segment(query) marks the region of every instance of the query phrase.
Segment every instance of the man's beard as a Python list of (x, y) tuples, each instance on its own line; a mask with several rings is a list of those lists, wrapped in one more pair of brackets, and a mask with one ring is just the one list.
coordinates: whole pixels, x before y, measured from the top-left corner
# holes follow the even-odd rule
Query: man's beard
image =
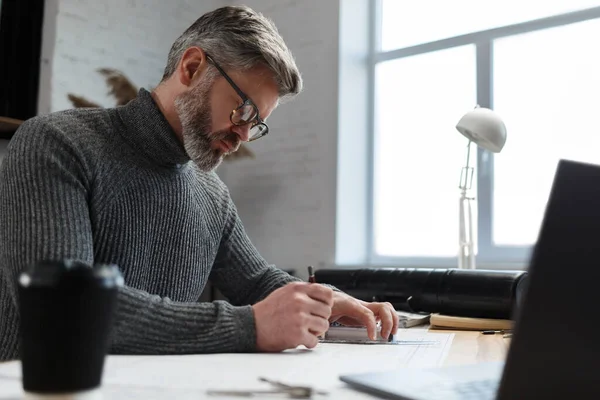
[[(200, 170), (208, 172), (213, 170), (220, 165), (225, 155), (237, 151), (240, 145), (240, 140), (237, 134), (227, 130), (211, 132), (211, 107), (209, 98), (212, 85), (212, 80), (201, 82), (189, 91), (181, 94), (175, 99), (175, 107), (182, 125), (182, 135), (184, 148), (190, 158)], [(214, 142), (225, 141), (232, 149), (226, 153), (220, 147), (214, 148)]]

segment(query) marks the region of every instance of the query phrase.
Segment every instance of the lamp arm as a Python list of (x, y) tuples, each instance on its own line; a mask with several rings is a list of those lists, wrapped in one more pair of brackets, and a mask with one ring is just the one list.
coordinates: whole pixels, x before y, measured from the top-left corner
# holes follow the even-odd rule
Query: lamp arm
[(462, 269), (474, 269), (475, 265), (473, 231), (473, 224), (472, 201), (474, 198), (469, 196), (467, 192), (471, 189), (474, 170), (470, 165), (470, 157), (471, 141), (468, 142), (467, 149), (466, 165), (461, 170), (460, 182), (459, 187), (460, 191), (459, 206), (459, 244), (458, 267)]

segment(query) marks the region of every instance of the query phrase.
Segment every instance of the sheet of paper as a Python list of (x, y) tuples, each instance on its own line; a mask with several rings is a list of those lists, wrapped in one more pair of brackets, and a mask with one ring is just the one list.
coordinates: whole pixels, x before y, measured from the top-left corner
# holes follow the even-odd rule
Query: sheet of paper
[[(441, 365), (449, 352), (454, 335), (407, 329), (398, 332), (399, 339), (415, 341), (435, 341), (436, 345), (355, 345), (322, 343), (312, 350), (301, 348), (275, 354), (217, 354), (174, 356), (109, 356), (106, 360), (103, 378), (103, 394), (112, 400), (145, 398), (149, 399), (160, 398), (197, 399), (209, 398), (205, 390), (252, 389), (270, 389), (269, 385), (258, 380), (260, 376), (291, 384), (308, 385), (346, 399), (360, 399), (369, 397), (347, 388), (338, 378), (342, 374), (377, 371), (413, 367), (428, 367)], [(20, 363), (15, 363), (0, 364), (0, 375), (13, 382), (20, 377)], [(7, 400), (0, 389), (0, 400)]]
[(107, 365), (104, 382), (108, 385), (126, 385), (166, 387), (181, 389), (229, 389), (234, 388), (263, 389), (270, 388), (267, 384), (257, 381), (260, 376), (292, 384), (309, 385), (328, 391), (334, 391), (345, 385), (338, 380), (340, 374), (386, 370), (410, 367), (429, 367), (442, 365), (450, 349), (454, 335), (443, 333), (416, 332), (409, 330), (402, 330), (399, 334), (400, 340), (425, 341), (436, 341), (438, 344), (421, 346), (321, 344), (311, 350), (301, 348), (277, 354), (228, 354), (150, 357), (111, 357)]
[(21, 365), (19, 362), (0, 362), (0, 400), (22, 400), (22, 395), (21, 370), (20, 371)]
[(0, 380), (4, 378), (21, 378), (21, 366), (20, 362), (16, 361), (12, 361), (8, 362), (0, 362)]

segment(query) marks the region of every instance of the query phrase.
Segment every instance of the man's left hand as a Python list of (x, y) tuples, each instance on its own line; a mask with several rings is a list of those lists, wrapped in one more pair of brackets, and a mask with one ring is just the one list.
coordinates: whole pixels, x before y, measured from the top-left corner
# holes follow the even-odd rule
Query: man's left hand
[(368, 302), (362, 301), (340, 292), (334, 292), (333, 306), (331, 315), (329, 319), (330, 322), (337, 322), (347, 326), (366, 326), (368, 335), (371, 340), (376, 340), (377, 336), (377, 322), (381, 321), (381, 336), (387, 338), (391, 334), (396, 334), (398, 327), (399, 318), (394, 308), (390, 303)]

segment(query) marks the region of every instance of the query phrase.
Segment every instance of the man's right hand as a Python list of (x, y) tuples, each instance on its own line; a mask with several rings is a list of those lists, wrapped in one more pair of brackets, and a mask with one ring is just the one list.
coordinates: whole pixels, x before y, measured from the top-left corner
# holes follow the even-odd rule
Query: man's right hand
[(333, 290), (319, 284), (299, 282), (295, 282), (286, 285), (272, 292), (268, 297), (252, 306), (256, 325), (257, 349), (264, 352), (277, 352), (303, 345), (309, 348), (315, 347), (318, 343), (318, 336), (326, 332), (329, 327), (329, 319), (333, 303)]

